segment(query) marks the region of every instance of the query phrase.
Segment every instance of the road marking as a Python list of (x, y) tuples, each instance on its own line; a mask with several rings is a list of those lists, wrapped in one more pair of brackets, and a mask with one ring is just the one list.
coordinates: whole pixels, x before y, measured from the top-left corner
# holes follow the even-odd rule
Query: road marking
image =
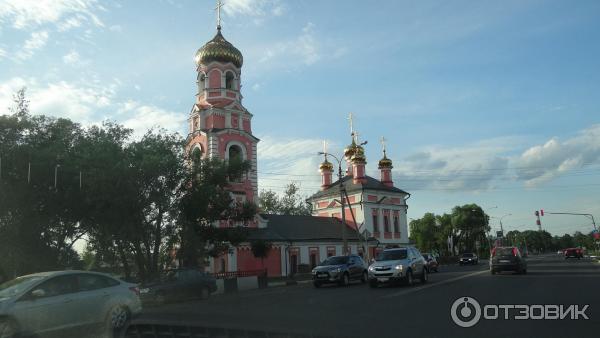
[(479, 271), (472, 273), (448, 279), (435, 283), (427, 284), (419, 287), (403, 290), (398, 292), (383, 296), (380, 298), (390, 298), (399, 296), (415, 292), (432, 287), (446, 284), (466, 278), (486, 273), (489, 273), (489, 270), (482, 270), (484, 271)]

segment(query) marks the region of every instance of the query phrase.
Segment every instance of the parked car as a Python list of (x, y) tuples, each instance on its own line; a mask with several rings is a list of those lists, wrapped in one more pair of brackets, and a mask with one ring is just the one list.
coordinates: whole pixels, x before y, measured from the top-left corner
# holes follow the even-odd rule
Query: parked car
[(350, 255), (346, 256), (333, 256), (329, 257), (313, 269), (312, 272), (313, 285), (317, 288), (326, 283), (336, 283), (342, 286), (347, 285), (353, 280), (359, 280), (364, 283), (367, 281), (367, 266), (361, 257), (357, 255)]
[(385, 283), (389, 283), (402, 282), (406, 285), (412, 285), (416, 276), (422, 283), (426, 283), (428, 279), (428, 272), (427, 263), (425, 259), (417, 249), (413, 247), (386, 249), (379, 254), (374, 263), (370, 265), (368, 270), (369, 286), (376, 287), (380, 284)]
[(425, 259), (427, 263), (428, 271), (431, 272), (438, 272), (438, 267), (439, 265), (437, 260), (435, 256), (429, 253), (423, 253), (422, 255)]
[(564, 258), (566, 259), (571, 258), (575, 258), (579, 259), (583, 258), (583, 250), (580, 248), (569, 248), (564, 250)]
[(492, 275), (499, 272), (506, 271), (513, 271), (520, 274), (527, 274), (527, 263), (525, 259), (521, 254), (519, 249), (516, 247), (497, 247), (492, 250), (490, 262), (490, 271)]
[(472, 253), (463, 253), (459, 259), (459, 265), (477, 265), (478, 263), (478, 257), (476, 254)]
[(137, 286), (114, 278), (106, 274), (84, 271), (55, 271), (38, 273), (19, 277), (0, 285), (0, 337), (37, 336), (57, 335), (64, 337), (77, 336), (77, 332), (99, 329), (108, 332), (123, 328), (131, 317), (141, 312), (142, 307)]
[(211, 293), (217, 291), (216, 279), (212, 276), (201, 271), (193, 269), (173, 269), (167, 271), (158, 281), (150, 283), (144, 284), (140, 290), (143, 302), (156, 303), (161, 304), (168, 301), (189, 299), (196, 298), (205, 299), (209, 298)]

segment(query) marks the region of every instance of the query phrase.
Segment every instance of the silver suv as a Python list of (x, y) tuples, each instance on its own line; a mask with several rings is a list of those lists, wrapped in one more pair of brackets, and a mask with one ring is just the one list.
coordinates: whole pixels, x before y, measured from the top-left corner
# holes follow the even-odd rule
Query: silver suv
[(428, 278), (428, 273), (427, 262), (418, 250), (412, 247), (387, 249), (381, 252), (373, 263), (368, 267), (368, 277), (370, 287), (376, 287), (381, 283), (388, 283), (401, 282), (406, 285), (412, 285), (415, 277), (420, 279), (421, 283), (426, 283)]

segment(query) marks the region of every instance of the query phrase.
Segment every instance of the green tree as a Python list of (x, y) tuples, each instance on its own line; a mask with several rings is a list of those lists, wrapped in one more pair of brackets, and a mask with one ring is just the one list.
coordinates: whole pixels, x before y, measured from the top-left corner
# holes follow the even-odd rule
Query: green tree
[(233, 200), (228, 189), (230, 177), (240, 177), (250, 169), (249, 162), (240, 160), (224, 161), (217, 159), (204, 159), (200, 161), (191, 161), (191, 168), (182, 186), (182, 196), (179, 202), (178, 233), (179, 246), (178, 256), (183, 266), (196, 266), (203, 265), (208, 257), (216, 257), (227, 252), (231, 246), (235, 246), (245, 240), (246, 234), (243, 227), (238, 226), (253, 220), (258, 208), (252, 203), (247, 201), (242, 203)]
[(272, 247), (272, 243), (264, 240), (255, 240), (251, 242), (251, 250), (253, 254), (254, 257), (259, 258), (261, 259), (261, 263), (264, 268), (264, 259), (269, 256), (268, 255)]
[(290, 183), (286, 186), (285, 190), (281, 196), (270, 190), (264, 190), (260, 192), (258, 202), (261, 212), (272, 214), (297, 215), (312, 215), (312, 209), (310, 204), (306, 202), (306, 197), (299, 195), (299, 186), (294, 183)]
[(476, 204), (469, 204), (461, 206), (457, 206), (452, 209), (451, 221), (454, 235), (456, 239), (455, 245), (462, 251), (476, 252), (476, 242), (480, 242), (480, 249), (487, 247), (487, 234), (490, 230), (489, 221), (489, 216), (483, 211), (481, 207)]

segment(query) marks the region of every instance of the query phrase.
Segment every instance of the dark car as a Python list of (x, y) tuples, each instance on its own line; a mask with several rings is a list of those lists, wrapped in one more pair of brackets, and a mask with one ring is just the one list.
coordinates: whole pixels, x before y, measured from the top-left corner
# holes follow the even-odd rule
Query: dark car
[(208, 299), (211, 293), (217, 291), (216, 279), (213, 277), (201, 271), (192, 269), (175, 269), (167, 271), (159, 281), (143, 285), (140, 291), (142, 301), (160, 303), (172, 300), (181, 300), (193, 298)]
[(422, 255), (426, 261), (427, 263), (428, 271), (438, 272), (438, 269), (439, 265), (437, 261), (436, 257), (429, 253), (422, 253)]
[(478, 263), (478, 257), (476, 254), (472, 253), (463, 253), (459, 259), (459, 265), (477, 265)]
[(329, 257), (312, 270), (312, 277), (314, 286), (318, 288), (323, 284), (330, 283), (336, 283), (340, 285), (346, 285), (353, 280), (359, 280), (364, 283), (366, 282), (368, 277), (367, 266), (360, 256), (356, 255), (350, 255), (346, 256), (333, 256)]
[(569, 248), (564, 250), (564, 258), (566, 259), (571, 258), (575, 258), (579, 259), (583, 258), (583, 250), (580, 248)]
[(527, 265), (526, 261), (522, 255), (517, 247), (497, 247), (492, 250), (490, 262), (490, 271), (492, 275), (498, 272), (507, 271), (513, 271), (520, 274), (527, 274)]

